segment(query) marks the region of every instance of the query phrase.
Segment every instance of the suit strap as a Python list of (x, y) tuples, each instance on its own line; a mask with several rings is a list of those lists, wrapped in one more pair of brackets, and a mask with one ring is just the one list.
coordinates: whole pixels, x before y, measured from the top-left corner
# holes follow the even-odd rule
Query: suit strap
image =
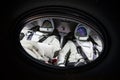
[(78, 47), (77, 48), (78, 53), (82, 55), (83, 58), (86, 62), (87, 63), (91, 62), (90, 61), (86, 55), (82, 50), (80, 46)]

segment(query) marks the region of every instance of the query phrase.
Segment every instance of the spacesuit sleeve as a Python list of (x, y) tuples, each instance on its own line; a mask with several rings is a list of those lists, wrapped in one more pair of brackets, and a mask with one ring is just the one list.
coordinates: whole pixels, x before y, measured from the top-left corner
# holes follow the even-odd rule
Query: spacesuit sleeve
[(70, 46), (68, 41), (63, 48), (59, 53), (58, 64), (57, 62), (58, 65), (62, 63), (64, 64), (65, 60), (65, 56), (66, 56), (70, 49)]
[(69, 57), (69, 62), (76, 62), (80, 59), (82, 59), (82, 56), (79, 54), (78, 54), (76, 45), (71, 41), (69, 41), (70, 49), (70, 53), (71, 53)]
[(45, 41), (44, 39), (43, 43), (50, 44), (55, 37), (56, 36), (52, 36), (48, 37)]

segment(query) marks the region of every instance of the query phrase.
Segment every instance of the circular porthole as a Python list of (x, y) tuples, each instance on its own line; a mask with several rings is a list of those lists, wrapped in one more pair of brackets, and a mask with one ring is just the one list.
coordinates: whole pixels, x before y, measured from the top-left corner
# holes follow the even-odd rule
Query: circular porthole
[(72, 67), (72, 68), (85, 66), (99, 60), (105, 53), (106, 46), (105, 35), (106, 37), (104, 29), (102, 29), (101, 25), (96, 21), (90, 17), (89, 18), (87, 14), (83, 15), (79, 14), (79, 16), (75, 14), (71, 15), (57, 12), (57, 13), (52, 12), (44, 13), (38, 11), (38, 13), (30, 15), (29, 14), (26, 18), (25, 15), (20, 22), (18, 26), (19, 26), (19, 32), (18, 39), (22, 49), (22, 53), (28, 58), (37, 63), (40, 65), (49, 66), (47, 67), (65, 68)]

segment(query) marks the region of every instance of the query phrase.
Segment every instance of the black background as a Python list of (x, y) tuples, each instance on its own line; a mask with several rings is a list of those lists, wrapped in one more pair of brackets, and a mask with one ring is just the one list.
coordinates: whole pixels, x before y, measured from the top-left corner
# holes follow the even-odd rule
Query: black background
[[(120, 70), (120, 62), (119, 58), (120, 56), (119, 47), (120, 35), (119, 37), (120, 27), (120, 22), (119, 17), (120, 19), (119, 8), (119, 1), (115, 0), (1, 0), (0, 5), (0, 45), (1, 43), (0, 62), (1, 69), (0, 71), (2, 75), (1, 75), (3, 80), (8, 79), (6, 78), (13, 80), (26, 80), (55, 80), (55, 79), (59, 80), (63, 79), (70, 80), (106, 80), (104, 79), (114, 80), (118, 78), (119, 78)], [(111, 30), (112, 29), (110, 33), (114, 36), (112, 41), (113, 41), (111, 46), (113, 46), (105, 60), (104, 60), (102, 64), (99, 65), (95, 68), (85, 72), (81, 73), (75, 73), (71, 74), (67, 73), (62, 73), (64, 74), (50, 72), (46, 70), (36, 68), (27, 63), (27, 59), (26, 61), (22, 61), (21, 59), (17, 54), (18, 52), (12, 43), (12, 39), (11, 35), (13, 28), (12, 26), (15, 22), (18, 16), (30, 9), (35, 8), (39, 6), (43, 6), (46, 5), (62, 5), (77, 8), (79, 7), (80, 8), (87, 11), (94, 16), (99, 19), (107, 25), (107, 23)], [(104, 17), (98, 16), (96, 15), (99, 14), (103, 16)]]

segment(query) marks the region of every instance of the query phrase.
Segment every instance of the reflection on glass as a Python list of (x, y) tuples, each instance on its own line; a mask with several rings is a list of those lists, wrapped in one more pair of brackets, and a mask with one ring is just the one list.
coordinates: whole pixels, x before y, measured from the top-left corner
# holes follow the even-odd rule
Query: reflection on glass
[(44, 63), (56, 66), (62, 67), (73, 66), (73, 67), (78, 66), (84, 65), (89, 63), (93, 61), (99, 57), (103, 50), (103, 42), (102, 38), (98, 32), (91, 27), (83, 23), (75, 21), (69, 20), (67, 20), (63, 18), (48, 17), (46, 18), (42, 18), (33, 20), (24, 25), (23, 28), (20, 33), (20, 42), (22, 46), (29, 55), (36, 59), (44, 62)]

